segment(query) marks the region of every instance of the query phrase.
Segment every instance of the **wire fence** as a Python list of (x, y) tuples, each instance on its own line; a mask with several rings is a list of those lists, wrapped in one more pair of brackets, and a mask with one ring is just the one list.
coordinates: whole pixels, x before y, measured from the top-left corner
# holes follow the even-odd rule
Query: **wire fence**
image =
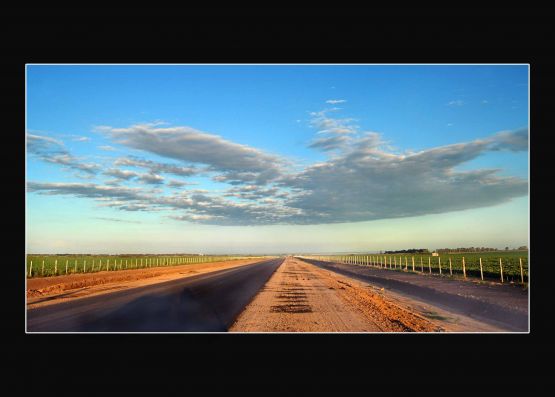
[(253, 256), (224, 256), (200, 255), (178, 256), (169, 255), (159, 256), (152, 256), (148, 255), (140, 256), (96, 256), (92, 255), (88, 256), (58, 255), (28, 255), (26, 262), (26, 275), (28, 278), (33, 277), (44, 277), (82, 273), (91, 273), (103, 271), (112, 271), (136, 269), (142, 269), (156, 267), (163, 267), (188, 264), (203, 263), (260, 258)]
[(413, 272), (417, 273), (467, 278), (480, 278), (481, 280), (496, 281), (503, 283), (513, 283), (528, 284), (528, 257), (527, 252), (519, 252), (503, 254), (494, 253), (475, 253), (432, 255), (405, 255), (385, 254), (363, 255), (354, 254), (344, 255), (320, 255), (300, 256), (300, 258), (314, 259), (319, 261), (340, 263), (363, 266), (368, 266), (395, 271)]

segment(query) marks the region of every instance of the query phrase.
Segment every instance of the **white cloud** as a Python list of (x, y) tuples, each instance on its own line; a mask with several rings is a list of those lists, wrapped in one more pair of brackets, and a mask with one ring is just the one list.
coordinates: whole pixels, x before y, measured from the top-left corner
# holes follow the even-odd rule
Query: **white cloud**
[(113, 165), (119, 166), (123, 166), (145, 168), (149, 169), (151, 173), (161, 173), (174, 174), (180, 176), (192, 176), (198, 173), (199, 171), (196, 167), (190, 166), (183, 166), (165, 163), (155, 162), (156, 161), (147, 160), (132, 156), (128, 157), (117, 158)]
[(93, 163), (85, 163), (80, 159), (70, 154), (62, 142), (50, 137), (31, 134), (27, 134), (27, 148), (28, 152), (34, 155), (42, 161), (63, 166), (63, 168), (77, 172), (77, 176), (82, 177), (91, 177), (100, 171), (100, 165)]
[(90, 137), (82, 136), (73, 136), (72, 141), (79, 142), (87, 142), (91, 140), (91, 138)]
[(100, 145), (102, 146), (97, 146), (100, 150), (107, 151), (115, 151), (117, 150), (113, 147), (109, 145)]
[(248, 182), (254, 179), (261, 183), (277, 178), (281, 173), (281, 168), (285, 163), (283, 159), (254, 148), (229, 141), (219, 136), (199, 131), (189, 127), (171, 127), (159, 128), (150, 124), (134, 125), (126, 128), (99, 127), (100, 130), (121, 144), (165, 157), (182, 161), (188, 163), (198, 163), (207, 165), (210, 171), (223, 173), (224, 175), (230, 175), (230, 180), (234, 180), (239, 176), (243, 182)]
[[(143, 173), (115, 168), (109, 169), (103, 173), (116, 179), (103, 184), (29, 182), (29, 192), (48, 195), (68, 195), (96, 200), (101, 205), (128, 211), (170, 211), (172, 219), (221, 225), (309, 224), (349, 222), (424, 215), (496, 205), (527, 194), (528, 182), (522, 178), (499, 176), (496, 169), (481, 169), (470, 171), (456, 171), (457, 167), (490, 151), (525, 151), (528, 147), (528, 130), (503, 131), (482, 139), (426, 149), (416, 152), (394, 153), (387, 147), (380, 133), (356, 131), (350, 135), (327, 133), (311, 144), (325, 150), (337, 149), (326, 160), (299, 170), (285, 168), (286, 162), (279, 157), (208, 134), (183, 130), (179, 127), (152, 131), (152, 127), (131, 127), (115, 134), (116, 139), (138, 147), (149, 147), (153, 152), (190, 162), (197, 159), (186, 144), (204, 150), (205, 158), (197, 161), (207, 165), (206, 169), (216, 173), (212, 180), (229, 183), (233, 186), (223, 191), (180, 190), (170, 194), (143, 186), (134, 188), (116, 185), (123, 181), (137, 180), (150, 185), (160, 185), (165, 179), (154, 170), (170, 173), (189, 175), (189, 166), (178, 166), (134, 158), (117, 159), (116, 165), (148, 168), (149, 172)], [(59, 163), (71, 162), (71, 158), (64, 158), (64, 147), (52, 139), (30, 138), (36, 153), (51, 152), (56, 149)], [(182, 182), (171, 180), (168, 186), (181, 188)], [(275, 159), (279, 165), (271, 163)]]
[(346, 100), (342, 99), (329, 99), (331, 100), (326, 100), (326, 103), (331, 104), (338, 104), (347, 102)]

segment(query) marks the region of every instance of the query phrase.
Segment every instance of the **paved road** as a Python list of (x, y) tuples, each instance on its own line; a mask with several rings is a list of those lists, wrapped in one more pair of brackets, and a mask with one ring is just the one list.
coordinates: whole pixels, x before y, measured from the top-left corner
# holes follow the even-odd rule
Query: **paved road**
[(520, 287), (513, 285), (507, 285), (481, 284), (444, 277), (422, 275), (410, 272), (394, 271), (365, 266), (303, 259), (307, 262), (332, 271), (399, 293), (403, 295), (441, 308), (448, 311), (465, 315), (488, 324), (494, 325), (509, 331), (528, 332), (528, 293)]
[(27, 326), (29, 332), (182, 332), (225, 331), (285, 259), (279, 258), (258, 263), (127, 290), (32, 309), (27, 311)]

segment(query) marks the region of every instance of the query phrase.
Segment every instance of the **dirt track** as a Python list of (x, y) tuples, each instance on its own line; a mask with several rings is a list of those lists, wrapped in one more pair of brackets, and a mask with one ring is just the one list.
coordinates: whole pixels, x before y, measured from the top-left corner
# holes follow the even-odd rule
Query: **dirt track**
[(89, 296), (108, 293), (123, 289), (134, 288), (143, 286), (214, 271), (232, 268), (261, 261), (261, 259), (250, 259), (229, 261), (152, 268), (114, 271), (104, 271), (95, 273), (75, 274), (62, 276), (27, 279), (27, 304), (29, 308), (38, 307)]
[(440, 326), (389, 301), (357, 281), (322, 269), (295, 258), (288, 257), (249, 305), (244, 310), (230, 329), (231, 332), (378, 332), (412, 332), (431, 332), (442, 331)]

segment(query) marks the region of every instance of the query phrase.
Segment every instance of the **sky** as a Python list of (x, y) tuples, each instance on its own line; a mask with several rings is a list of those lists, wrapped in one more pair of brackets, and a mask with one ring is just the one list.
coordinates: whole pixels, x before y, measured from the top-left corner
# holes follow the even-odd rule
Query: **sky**
[(383, 250), (480, 246), (501, 248), (528, 245), (529, 199), (528, 65), (33, 65), (26, 65), (26, 240), (28, 253), (296, 253), (377, 252)]

